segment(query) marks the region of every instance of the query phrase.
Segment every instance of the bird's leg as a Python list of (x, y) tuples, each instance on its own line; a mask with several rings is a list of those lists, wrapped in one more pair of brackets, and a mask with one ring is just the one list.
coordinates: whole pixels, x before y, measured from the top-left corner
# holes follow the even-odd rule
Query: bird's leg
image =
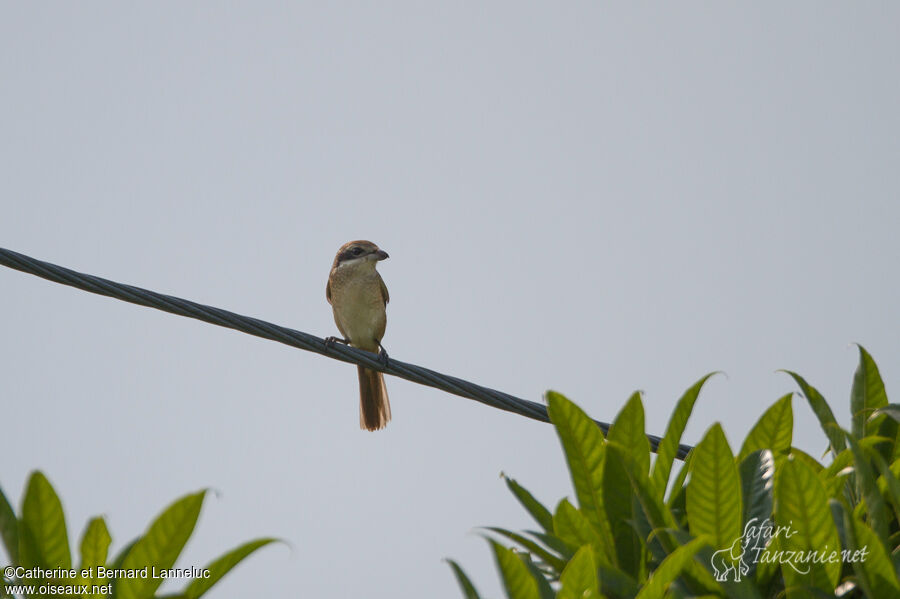
[(388, 365), (388, 354), (381, 342), (376, 340), (379, 348), (378, 357), (379, 362), (385, 367)]
[(324, 341), (326, 349), (330, 349), (337, 343), (348, 345), (351, 342), (347, 339), (341, 338), (334, 336), (328, 336)]

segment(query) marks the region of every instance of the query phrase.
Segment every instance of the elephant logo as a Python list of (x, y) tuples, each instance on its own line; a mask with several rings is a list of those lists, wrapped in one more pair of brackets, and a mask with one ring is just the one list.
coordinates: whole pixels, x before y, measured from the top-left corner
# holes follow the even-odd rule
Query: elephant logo
[(714, 552), (711, 558), (711, 564), (714, 571), (716, 580), (720, 582), (727, 580), (729, 572), (733, 573), (735, 582), (740, 582), (742, 577), (749, 574), (750, 568), (744, 560), (746, 545), (749, 541), (742, 536), (735, 539), (729, 548), (719, 550)]

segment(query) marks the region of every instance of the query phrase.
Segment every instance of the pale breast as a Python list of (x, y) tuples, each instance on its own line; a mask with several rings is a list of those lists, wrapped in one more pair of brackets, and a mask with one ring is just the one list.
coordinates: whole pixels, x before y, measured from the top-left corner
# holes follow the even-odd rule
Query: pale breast
[(386, 325), (386, 315), (379, 274), (374, 271), (370, 274), (353, 273), (357, 276), (344, 277), (333, 282), (331, 289), (333, 311), (336, 323), (341, 331), (350, 341), (352, 345), (369, 351), (378, 352), (378, 344), (383, 336)]

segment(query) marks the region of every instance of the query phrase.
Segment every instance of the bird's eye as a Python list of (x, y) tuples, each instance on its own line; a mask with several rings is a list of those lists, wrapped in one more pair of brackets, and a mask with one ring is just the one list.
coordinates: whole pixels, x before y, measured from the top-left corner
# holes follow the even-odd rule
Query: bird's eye
[(360, 255), (363, 251), (360, 247), (356, 247), (352, 250), (352, 254), (356, 256)]

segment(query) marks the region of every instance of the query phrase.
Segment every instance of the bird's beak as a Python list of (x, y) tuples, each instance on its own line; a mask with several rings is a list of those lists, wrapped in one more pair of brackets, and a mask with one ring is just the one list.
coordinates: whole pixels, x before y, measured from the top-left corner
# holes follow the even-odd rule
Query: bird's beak
[(384, 251), (379, 249), (375, 254), (377, 262), (378, 261), (379, 261), (389, 258), (389, 257), (388, 253)]

